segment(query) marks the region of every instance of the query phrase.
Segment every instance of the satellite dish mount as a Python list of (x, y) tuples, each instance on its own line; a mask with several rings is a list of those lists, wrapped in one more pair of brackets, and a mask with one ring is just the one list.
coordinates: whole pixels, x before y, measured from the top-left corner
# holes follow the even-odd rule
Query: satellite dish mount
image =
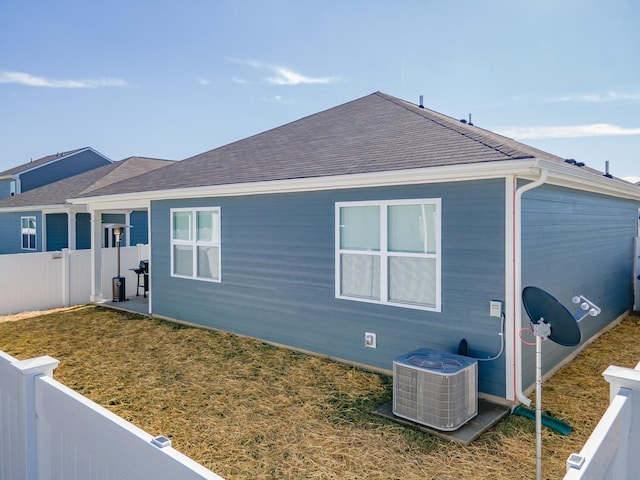
[(541, 434), (542, 406), (542, 342), (548, 338), (555, 343), (570, 347), (578, 345), (581, 341), (581, 332), (577, 323), (589, 316), (597, 316), (602, 310), (588, 299), (581, 295), (573, 297), (572, 302), (579, 305), (579, 309), (572, 315), (565, 306), (548, 293), (538, 287), (530, 286), (524, 288), (522, 295), (524, 307), (532, 323), (532, 329), (536, 339), (536, 455), (537, 467), (536, 476), (537, 480), (542, 479), (542, 438)]

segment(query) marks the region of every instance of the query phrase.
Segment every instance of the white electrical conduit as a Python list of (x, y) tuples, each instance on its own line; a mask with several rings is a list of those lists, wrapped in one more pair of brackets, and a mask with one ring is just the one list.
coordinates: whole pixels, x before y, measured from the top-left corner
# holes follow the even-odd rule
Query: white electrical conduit
[(538, 179), (517, 189), (517, 176), (513, 176), (514, 188), (514, 214), (513, 239), (514, 272), (513, 306), (514, 330), (513, 339), (515, 363), (514, 367), (515, 383), (514, 387), (515, 391), (516, 399), (527, 406), (531, 404), (531, 400), (527, 398), (522, 390), (522, 343), (519, 337), (519, 333), (522, 328), (522, 281), (521, 268), (522, 264), (521, 251), (522, 237), (521, 224), (522, 216), (521, 205), (522, 195), (526, 192), (536, 188), (545, 183), (548, 177), (548, 171), (543, 169)]

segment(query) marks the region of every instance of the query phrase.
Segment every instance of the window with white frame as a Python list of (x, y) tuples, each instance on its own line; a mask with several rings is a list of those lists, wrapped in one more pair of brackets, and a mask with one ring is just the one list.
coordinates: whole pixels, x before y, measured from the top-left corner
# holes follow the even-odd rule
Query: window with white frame
[(171, 268), (172, 276), (191, 278), (208, 281), (221, 281), (220, 212), (220, 208), (171, 209)]
[(27, 216), (25, 217), (21, 217), (21, 245), (23, 250), (36, 250), (36, 216)]
[(403, 200), (336, 203), (336, 297), (352, 300), (393, 305), (424, 310), (440, 311), (441, 298), (441, 246), (440, 199), (414, 199)]

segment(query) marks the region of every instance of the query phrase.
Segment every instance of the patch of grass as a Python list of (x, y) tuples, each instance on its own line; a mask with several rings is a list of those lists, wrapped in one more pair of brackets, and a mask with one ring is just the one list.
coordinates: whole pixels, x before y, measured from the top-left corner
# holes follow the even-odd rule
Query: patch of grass
[[(346, 365), (281, 349), (243, 337), (91, 306), (84, 306), (0, 323), (0, 349), (21, 359), (48, 354), (61, 361), (54, 374), (55, 378), (154, 435), (170, 436), (174, 447), (229, 480), (240, 479), (460, 479), (526, 479), (535, 477), (535, 424), (528, 419), (511, 415), (468, 447), (444, 441), (371, 414), (376, 407), (392, 398), (392, 379)], [(609, 404), (608, 385), (600, 375), (611, 364), (632, 367), (640, 360), (639, 317), (631, 317), (590, 345), (579, 357), (545, 382), (544, 400), (553, 415), (570, 423), (575, 429), (567, 438), (547, 429), (543, 429), (544, 478), (561, 478), (568, 454), (579, 451)]]

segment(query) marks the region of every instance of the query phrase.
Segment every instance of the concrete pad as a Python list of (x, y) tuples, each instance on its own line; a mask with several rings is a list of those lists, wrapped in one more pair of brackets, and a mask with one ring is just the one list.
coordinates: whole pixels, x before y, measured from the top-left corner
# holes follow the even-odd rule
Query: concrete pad
[(505, 406), (492, 403), (480, 398), (478, 401), (478, 415), (455, 431), (441, 431), (394, 415), (392, 411), (392, 400), (386, 403), (374, 410), (374, 414), (391, 420), (397, 423), (411, 427), (448, 441), (455, 441), (463, 444), (468, 445), (475, 440), (509, 414), (510, 409)]

